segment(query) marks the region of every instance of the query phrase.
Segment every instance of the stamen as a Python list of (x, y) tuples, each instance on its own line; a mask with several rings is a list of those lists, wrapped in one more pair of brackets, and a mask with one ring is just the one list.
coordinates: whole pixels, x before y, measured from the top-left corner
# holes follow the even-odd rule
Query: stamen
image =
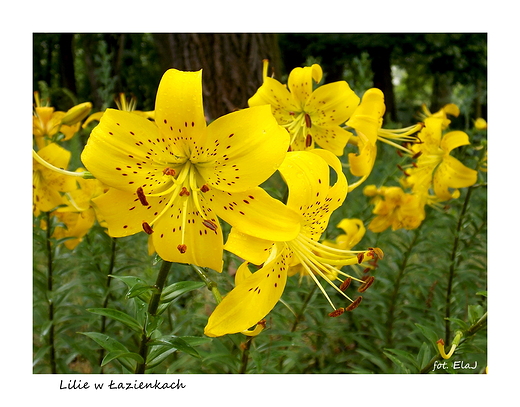
[(204, 193), (209, 191), (210, 188), (209, 187), (207, 184), (204, 184), (200, 189), (200, 191)]
[(358, 288), (358, 292), (362, 293), (364, 292), (371, 286), (375, 279), (375, 277), (371, 276), (369, 276), (365, 281), (363, 285)]
[(306, 112), (305, 114), (305, 123), (307, 128), (311, 128), (312, 126), (312, 122), (310, 117)]
[(330, 317), (337, 317), (341, 315), (345, 312), (345, 308), (341, 307), (332, 312), (327, 315)]
[(176, 173), (174, 169), (168, 167), (164, 169), (163, 172), (164, 175), (175, 176)]
[(187, 188), (183, 186), (180, 193), (178, 194), (181, 196), (190, 196), (190, 193)]
[(142, 187), (138, 187), (137, 190), (137, 195), (140, 201), (143, 206), (149, 206), (149, 204), (147, 201)]
[(310, 147), (312, 144), (312, 137), (309, 133), (306, 138), (306, 139), (305, 143), (306, 147)]
[(369, 247), (368, 250), (372, 251), (375, 256), (373, 257), (376, 257), (380, 259), (383, 259), (384, 257), (384, 253), (380, 248), (374, 247)]
[(150, 225), (147, 222), (143, 222), (142, 225), (143, 229), (146, 233), (150, 235), (154, 232)]
[(362, 252), (363, 253), (358, 253), (357, 256), (358, 264), (361, 264), (363, 261), (364, 257), (364, 253)]
[(352, 280), (353, 279), (349, 277), (344, 281), (343, 282), (339, 287), (341, 291), (345, 291), (349, 286)]
[(362, 297), (360, 296), (351, 304), (344, 310), (347, 311), (351, 311), (358, 307), (362, 300)]
[(214, 231), (218, 230), (217, 229), (217, 225), (215, 223), (210, 220), (206, 219), (205, 218), (202, 222), (204, 226), (205, 226), (211, 230)]
[(177, 247), (177, 248), (181, 254), (184, 254), (187, 250), (187, 246), (184, 244), (179, 244)]

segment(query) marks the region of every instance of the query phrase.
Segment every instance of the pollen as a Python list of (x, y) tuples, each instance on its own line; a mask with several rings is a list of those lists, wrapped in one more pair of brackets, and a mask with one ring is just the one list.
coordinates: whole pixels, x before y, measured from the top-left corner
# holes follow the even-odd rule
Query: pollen
[(147, 201), (142, 187), (138, 187), (136, 192), (139, 199), (139, 200), (143, 206), (149, 206), (149, 204)]
[(177, 247), (177, 248), (181, 254), (184, 254), (187, 250), (187, 246), (184, 244), (179, 244)]
[(337, 317), (341, 315), (345, 312), (345, 308), (341, 307), (332, 312), (327, 315), (330, 317)]
[(358, 292), (362, 293), (366, 291), (373, 283), (375, 279), (376, 278), (372, 276), (368, 276), (362, 285), (358, 288)]
[(347, 311), (351, 311), (358, 307), (362, 300), (362, 298), (361, 296), (354, 300), (352, 304), (351, 304), (344, 310)]
[(150, 225), (146, 222), (143, 222), (142, 225), (144, 231), (149, 235), (150, 235), (154, 232)]

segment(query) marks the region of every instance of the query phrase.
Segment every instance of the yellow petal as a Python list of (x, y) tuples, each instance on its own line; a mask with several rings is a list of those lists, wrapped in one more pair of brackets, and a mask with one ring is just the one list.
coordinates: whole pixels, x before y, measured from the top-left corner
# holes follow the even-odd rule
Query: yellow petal
[(204, 332), (207, 336), (214, 337), (245, 331), (263, 319), (274, 307), (281, 297), (287, 280), (287, 266), (289, 255), (284, 248), (276, 252), (275, 256), (260, 269), (245, 279), (226, 295), (210, 316)]
[(273, 241), (270, 240), (260, 239), (239, 231), (236, 228), (232, 228), (228, 236), (228, 238), (224, 246), (225, 250), (233, 253), (239, 257), (247, 261), (257, 265), (261, 265), (266, 261), (270, 254), (271, 249), (273, 245)]
[(465, 145), (469, 145), (470, 144), (468, 135), (464, 132), (460, 131), (452, 131), (445, 134), (442, 139), (440, 145), (444, 152), (449, 153), (455, 148)]
[(358, 135), (362, 134), (367, 138), (371, 145), (375, 145), (377, 138), (377, 131), (382, 127), (383, 117), (385, 112), (384, 95), (380, 89), (372, 88), (365, 92), (359, 105), (353, 113), (351, 118), (347, 121), (347, 125), (355, 129)]
[(276, 80), (268, 77), (264, 79), (264, 83), (248, 101), (248, 105), (251, 107), (259, 106), (267, 104), (271, 106), (273, 115), (279, 124), (284, 124), (292, 122), (294, 119), (294, 112), (300, 111), (301, 107), (296, 102), (291, 94), (286, 87)]
[(299, 101), (302, 107), (307, 99), (309, 98), (313, 90), (313, 79), (316, 83), (320, 82), (323, 74), (322, 69), (318, 64), (314, 64), (310, 67), (298, 67), (293, 69), (289, 75), (288, 80), (288, 87), (291, 93), (297, 101)]
[(315, 90), (307, 101), (304, 110), (310, 114), (313, 126), (315, 124), (322, 126), (338, 125), (343, 123), (351, 116), (358, 106), (360, 99), (344, 80), (320, 86)]
[(338, 126), (328, 127), (322, 127), (314, 124), (310, 130), (310, 133), (314, 140), (320, 147), (333, 153), (338, 156), (342, 156), (344, 152), (344, 149), (349, 140), (352, 135), (350, 132)]
[(155, 122), (159, 128), (162, 136), (170, 140), (170, 144), (189, 144), (192, 152), (196, 146), (204, 145), (206, 134), (206, 121), (204, 115), (202, 93), (202, 71), (192, 72), (185, 72), (174, 69), (170, 69), (164, 73), (160, 82), (156, 97), (155, 114)]
[(373, 145), (368, 142), (362, 145), (358, 154), (353, 153), (349, 153), (348, 156), (350, 167), (350, 172), (355, 176), (361, 177), (368, 176), (371, 172), (373, 168), (377, 154), (377, 144)]
[(435, 194), (441, 201), (451, 199), (453, 196), (449, 189), (450, 188), (462, 188), (472, 186), (477, 180), (477, 171), (471, 169), (467, 167), (454, 157), (446, 156), (438, 167), (433, 176), (433, 183)]
[(214, 210), (219, 217), (240, 231), (259, 238), (274, 241), (286, 241), (294, 239), (300, 231), (301, 216), (279, 201), (271, 197), (260, 186), (243, 192), (225, 192), (215, 189), (211, 189), (205, 193), (207, 198), (211, 203)]
[[(107, 109), (101, 119), (99, 125), (94, 128), (81, 155), (82, 161), (87, 169), (99, 180), (109, 186), (133, 193), (141, 185), (147, 194), (155, 188), (160, 188), (164, 170), (168, 163), (174, 164), (183, 162), (186, 158), (178, 158), (184, 153), (176, 149), (175, 145), (160, 135), (157, 126), (151, 122), (130, 112)], [(164, 162), (164, 165), (158, 165), (157, 162)]]
[(205, 148), (209, 150), (207, 163), (196, 158), (198, 171), (208, 184), (212, 187), (231, 192), (243, 191), (257, 186), (271, 176), (284, 159), (289, 143), (289, 134), (279, 126), (271, 113), (269, 106), (264, 105), (231, 113), (221, 117), (213, 122), (208, 126), (208, 143)]

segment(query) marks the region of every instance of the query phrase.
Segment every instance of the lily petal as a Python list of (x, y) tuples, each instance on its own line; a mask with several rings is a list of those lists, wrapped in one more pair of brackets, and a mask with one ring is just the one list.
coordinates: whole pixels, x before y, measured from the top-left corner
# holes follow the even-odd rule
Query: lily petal
[(241, 258), (256, 265), (262, 265), (268, 258), (273, 245), (273, 241), (252, 237), (251, 235), (240, 232), (236, 228), (232, 228), (228, 236), (228, 238), (224, 246), (224, 249), (235, 254), (236, 255)]
[(441, 141), (440, 146), (445, 153), (449, 153), (454, 149), (461, 146), (470, 144), (469, 137), (465, 132), (461, 131), (453, 131), (446, 133), (443, 137)]
[(287, 276), (288, 261), (290, 256), (287, 250), (283, 248), (274, 252), (275, 256), (260, 269), (242, 281), (230, 292), (223, 299), (210, 316), (204, 332), (207, 336), (214, 337), (241, 332), (248, 329), (263, 319), (274, 307), (281, 297), (286, 284)]
[(433, 178), (433, 185), (436, 196), (442, 200), (447, 200), (452, 198), (453, 194), (449, 192), (448, 188), (463, 188), (471, 186), (477, 181), (477, 171), (468, 168), (457, 159), (451, 156), (446, 156), (435, 172)]
[(345, 81), (340, 81), (323, 85), (315, 89), (305, 105), (304, 110), (308, 112), (313, 112), (311, 116), (312, 121), (312, 125), (316, 124), (322, 126), (338, 125), (343, 123), (351, 116), (358, 106), (360, 99)]
[(313, 90), (313, 79), (317, 84), (321, 81), (323, 74), (321, 66), (317, 64), (314, 64), (310, 67), (297, 67), (292, 70), (288, 78), (288, 87), (291, 93), (303, 108), (303, 105), (307, 99), (311, 94)]
[(286, 87), (278, 81), (272, 78), (266, 77), (262, 86), (257, 91), (248, 101), (248, 105), (252, 107), (264, 105), (271, 105), (272, 113), (279, 124), (284, 124), (292, 122), (294, 119), (294, 112), (298, 111), (302, 108), (296, 102), (291, 94)]
[(252, 236), (263, 239), (268, 239), (272, 241), (281, 241), (292, 240), (298, 235), (300, 228), (301, 216), (296, 212), (292, 210), (281, 202), (273, 198), (259, 186), (243, 192), (226, 192), (214, 189), (210, 189), (205, 196), (212, 202), (212, 206), (219, 217), (235, 227), (239, 230)]
[(275, 120), (268, 105), (264, 105), (231, 113), (216, 120), (208, 126), (208, 158), (215, 156), (220, 158), (206, 162), (197, 162), (197, 168), (210, 187), (214, 187), (229, 192), (243, 191), (254, 187), (268, 179), (284, 159), (289, 143), (289, 135)]

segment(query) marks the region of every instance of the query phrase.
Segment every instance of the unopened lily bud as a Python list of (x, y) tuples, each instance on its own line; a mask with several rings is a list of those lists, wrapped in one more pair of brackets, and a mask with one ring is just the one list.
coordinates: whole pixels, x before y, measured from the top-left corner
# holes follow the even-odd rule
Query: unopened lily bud
[(65, 125), (73, 125), (81, 121), (87, 117), (90, 112), (92, 108), (92, 102), (85, 102), (75, 106), (68, 110), (63, 118), (62, 117), (61, 123)]

